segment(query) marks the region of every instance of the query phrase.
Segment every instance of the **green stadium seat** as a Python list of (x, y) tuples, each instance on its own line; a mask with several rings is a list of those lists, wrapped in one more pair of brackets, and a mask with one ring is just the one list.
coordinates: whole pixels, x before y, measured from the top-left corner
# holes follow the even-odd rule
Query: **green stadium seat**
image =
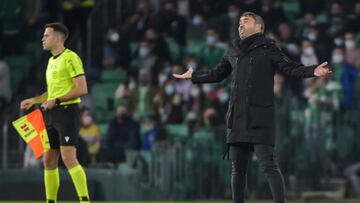
[(107, 122), (103, 123), (98, 123), (98, 125), (100, 129), (102, 135), (105, 135), (107, 132), (109, 127), (109, 123)]
[(136, 52), (136, 51), (138, 48), (139, 44), (137, 42), (133, 42), (129, 44), (131, 53), (131, 56), (134, 56)]
[(300, 5), (298, 1), (282, 1), (281, 5), (283, 10), (284, 10), (286, 17), (294, 23), (297, 17), (300, 13)]
[(178, 139), (187, 138), (189, 133), (188, 130), (188, 126), (183, 124), (168, 124), (164, 126), (167, 133), (169, 136), (170, 137), (175, 139), (180, 138)]
[(193, 40), (188, 42), (186, 50), (187, 50), (187, 54), (196, 55), (194, 56), (200, 57), (201, 50), (203, 46), (204, 42), (205, 41), (201, 41)]
[(170, 53), (172, 60), (176, 63), (181, 61), (181, 56), (180, 47), (173, 39), (169, 38), (167, 38), (166, 41), (168, 45)]
[(20, 85), (23, 80), (27, 75), (29, 71), (31, 66), (30, 67), (31, 62), (30, 58), (27, 56), (13, 56), (11, 57), (7, 57), (4, 59), (8, 64), (10, 68), (11, 82), (11, 88), (14, 93), (18, 92), (20, 87)]
[(105, 83), (112, 83), (116, 82), (119, 83), (123, 83), (125, 80), (127, 76), (127, 73), (125, 71), (117, 70), (103, 70), (101, 74), (101, 81)]
[(40, 43), (38, 42), (30, 42), (25, 45), (25, 52), (27, 55), (32, 57), (34, 61), (38, 62), (40, 60), (42, 53), (43, 55), (43, 50)]
[(91, 94), (93, 98), (95, 103), (95, 107), (99, 107), (108, 110), (113, 110), (114, 106), (114, 94), (119, 84), (120, 83), (95, 83), (91, 91)]

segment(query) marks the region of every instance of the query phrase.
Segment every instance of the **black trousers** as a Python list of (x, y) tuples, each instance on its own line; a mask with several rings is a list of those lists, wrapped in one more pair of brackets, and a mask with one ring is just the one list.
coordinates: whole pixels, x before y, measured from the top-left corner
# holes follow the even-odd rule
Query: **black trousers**
[(275, 203), (285, 203), (285, 189), (283, 177), (281, 173), (280, 169), (275, 156), (274, 147), (269, 145), (255, 144), (244, 143), (240, 143), (235, 145), (230, 145), (230, 153), (232, 161), (232, 174), (231, 178), (232, 192), (233, 203), (244, 203), (245, 196), (246, 178), (250, 152), (253, 148), (258, 161), (259, 165), (265, 176), (269, 184), (272, 194)]

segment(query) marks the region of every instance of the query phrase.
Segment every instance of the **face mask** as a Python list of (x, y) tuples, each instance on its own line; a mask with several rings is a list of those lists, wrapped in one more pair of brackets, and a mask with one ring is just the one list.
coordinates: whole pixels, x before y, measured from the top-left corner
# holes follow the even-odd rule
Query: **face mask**
[(332, 62), (336, 64), (338, 64), (342, 62), (343, 62), (344, 58), (345, 57), (341, 54), (333, 54), (332, 57)]
[(343, 39), (339, 38), (335, 38), (334, 40), (334, 44), (337, 46), (342, 46), (344, 42)]
[(229, 97), (229, 93), (227, 92), (222, 92), (219, 96), (219, 101), (222, 103), (224, 103), (228, 101)]
[(194, 16), (192, 20), (192, 24), (196, 26), (202, 24), (203, 23), (203, 19), (199, 16), (197, 15), (195, 16)]
[(149, 53), (149, 49), (144, 47), (141, 47), (139, 50), (139, 56), (142, 57), (147, 57)]
[(200, 93), (200, 89), (198, 88), (192, 88), (190, 93), (192, 97), (197, 97)]
[(165, 94), (168, 95), (168, 96), (173, 94), (175, 90), (174, 86), (172, 85), (167, 85), (165, 88)]
[(346, 49), (353, 49), (355, 46), (355, 42), (352, 40), (347, 40), (346, 39), (345, 44)]
[(237, 18), (238, 14), (238, 12), (236, 11), (229, 11), (228, 13), (228, 17), (232, 19)]
[(131, 90), (135, 89), (136, 85), (137, 84), (133, 81), (131, 81), (128, 85), (129, 90)]
[(161, 87), (168, 78), (166, 75), (162, 74), (160, 74), (158, 78), (159, 82), (159, 84)]
[(115, 33), (112, 33), (109, 37), (110, 42), (114, 43), (118, 42), (120, 37), (118, 33), (117, 32), (113, 32)]
[(309, 34), (307, 35), (309, 36), (307, 36), (310, 41), (313, 42), (317, 40), (317, 36), (315, 34), (311, 33)]
[(189, 68), (193, 68), (191, 69), (196, 70), (197, 66), (197, 63), (193, 62), (189, 62), (187, 65), (188, 70)]
[(205, 94), (206, 94), (210, 93), (213, 89), (214, 88), (210, 85), (206, 84), (202, 86), (202, 89)]
[(93, 120), (91, 116), (87, 116), (83, 117), (83, 118), (82, 122), (84, 126), (90, 126), (88, 125), (92, 124)]
[(214, 45), (216, 42), (216, 37), (214, 36), (207, 36), (207, 40), (206, 41), (208, 45)]
[(304, 54), (309, 55), (313, 55), (314, 53), (314, 48), (312, 47), (308, 47), (304, 49)]

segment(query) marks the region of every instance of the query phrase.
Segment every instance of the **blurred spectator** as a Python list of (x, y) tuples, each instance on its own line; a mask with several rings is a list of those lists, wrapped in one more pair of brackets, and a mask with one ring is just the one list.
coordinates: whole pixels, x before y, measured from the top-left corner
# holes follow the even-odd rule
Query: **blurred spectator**
[(292, 27), (287, 23), (286, 22), (282, 22), (277, 26), (277, 30), (280, 43), (282, 49), (283, 49), (287, 56), (294, 60), (298, 60), (299, 52), (300, 52), (299, 48), (297, 44), (298, 40), (295, 38)]
[(25, 20), (24, 28), (24, 32), (26, 33), (25, 37), (27, 41), (31, 41), (35, 40), (36, 34), (37, 29), (39, 28), (38, 22), (41, 14), (42, 4), (42, 0), (28, 0), (24, 2), (24, 22)]
[(151, 102), (152, 99), (155, 94), (155, 90), (154, 90), (152, 85), (151, 84), (151, 76), (149, 71), (145, 69), (141, 69), (138, 76), (139, 82), (138, 88), (135, 90), (136, 102), (134, 114), (134, 118), (136, 119), (140, 119), (145, 115), (152, 113), (152, 109)]
[(240, 12), (240, 8), (238, 6), (235, 2), (228, 4), (227, 11), (226, 15), (222, 16), (222, 18), (220, 22), (216, 25), (214, 24), (213, 26), (217, 27), (219, 31), (220, 40), (225, 41), (229, 41), (227, 40), (238, 38), (238, 28)]
[(341, 86), (341, 93), (342, 91), (340, 103), (344, 110), (345, 109), (349, 109), (353, 107), (354, 100), (355, 94), (355, 83), (357, 79), (358, 81), (358, 71), (355, 67), (350, 64), (346, 63), (345, 58), (344, 50), (340, 48), (337, 48), (333, 49), (331, 61), (333, 69), (334, 80), (340, 84)]
[(281, 1), (277, 0), (261, 0), (261, 9), (259, 14), (261, 15), (264, 20), (265, 25), (269, 28), (266, 29), (270, 30), (274, 30), (278, 25), (280, 23), (287, 20), (286, 19), (286, 18), (283, 10), (281, 6)]
[(157, 137), (159, 133), (159, 129), (158, 122), (155, 116), (151, 115), (150, 115), (143, 117), (143, 123), (144, 133), (142, 137), (143, 138), (142, 143), (142, 149), (145, 150), (152, 150), (156, 147)]
[(131, 66), (135, 68), (135, 70), (129, 70), (131, 74), (133, 74), (137, 75), (138, 71), (138, 70), (143, 69), (147, 70), (150, 74), (151, 73), (155, 70), (155, 65), (157, 62), (158, 58), (154, 53), (154, 45), (148, 41), (144, 40), (142, 41), (141, 41), (135, 57), (131, 63)]
[(330, 55), (330, 50), (331, 44), (327, 43), (331, 40), (329, 40), (325, 37), (327, 36), (322, 35), (319, 29), (319, 26), (310, 26), (307, 33), (305, 38), (307, 39), (314, 44), (316, 44), (316, 46), (314, 47), (320, 61), (325, 61)]
[(140, 149), (141, 144), (140, 135), (140, 130), (139, 123), (134, 120), (133, 119), (127, 107), (123, 102), (117, 106), (116, 111), (116, 117), (110, 121), (109, 129), (104, 140), (105, 150), (105, 156), (110, 162), (114, 163), (117, 168), (120, 163), (126, 161), (126, 155), (125, 150), (130, 149)]
[(346, 23), (346, 17), (344, 13), (343, 8), (340, 2), (334, 1), (330, 4), (330, 10), (328, 18), (327, 35), (331, 38), (333, 37), (340, 32), (344, 30)]
[(218, 63), (219, 63), (225, 52), (225, 45), (219, 41), (219, 35), (215, 28), (208, 28), (206, 35), (206, 41), (201, 50), (200, 55), (200, 59), (204, 64), (205, 65), (212, 69), (215, 68)]
[(347, 177), (350, 183), (353, 190), (354, 190), (355, 196), (356, 198), (360, 198), (360, 180), (359, 176), (360, 168), (360, 161), (349, 166), (348, 165), (344, 171), (345, 176)]
[(92, 9), (95, 5), (96, 1), (94, 0), (62, 0), (63, 16), (64, 24), (67, 26), (71, 33), (68, 38), (68, 43), (71, 48), (78, 50), (78, 42), (82, 43), (81, 44), (81, 50), (80, 55), (84, 57), (87, 45), (87, 22), (90, 12), (91, 14)]
[(308, 66), (315, 65), (319, 63), (319, 60), (316, 53), (312, 42), (308, 40), (303, 40), (302, 42), (301, 57), (300, 55), (301, 63), (304, 64), (306, 66)]
[(359, 28), (360, 22), (360, 1), (356, 1), (353, 8), (354, 8), (353, 12), (348, 15), (348, 23), (346, 27), (347, 30), (351, 32), (356, 33), (360, 32), (360, 26)]
[(24, 169), (41, 169), (43, 165), (42, 163), (42, 159), (36, 159), (34, 154), (29, 145), (26, 145), (24, 155), (24, 161), (23, 165)]
[(131, 53), (129, 45), (124, 35), (120, 35), (118, 31), (114, 28), (113, 27), (109, 27), (106, 34), (105, 43), (103, 53), (103, 64), (104, 68), (115, 69), (121, 69), (128, 70), (131, 57)]
[(153, 51), (156, 56), (160, 59), (166, 61), (171, 61), (171, 58), (168, 46), (166, 40), (161, 36), (159, 34), (158, 30), (153, 27), (149, 28), (148, 28), (145, 33), (145, 40), (149, 42), (149, 43), (153, 45)]
[(90, 156), (90, 163), (94, 165), (97, 161), (97, 156), (100, 148), (101, 134), (100, 130), (97, 124), (94, 122), (90, 109), (86, 108), (81, 109), (81, 113), (80, 120), (81, 118), (80, 124), (81, 124), (79, 133), (82, 138), (87, 144), (87, 149)]
[(161, 86), (161, 91), (158, 91), (153, 100), (153, 106), (155, 114), (159, 117), (161, 122), (163, 123), (170, 124), (179, 124), (183, 122), (183, 106), (182, 99), (179, 93), (177, 93), (175, 89), (175, 84), (170, 80), (168, 80), (164, 82), (163, 86)]
[(0, 61), (0, 100), (3, 100), (5, 105), (6, 104), (9, 103), (11, 99), (12, 94), (10, 84), (10, 72), (9, 65), (4, 61)]
[(127, 18), (127, 19), (122, 29), (123, 29), (124, 33), (128, 33), (127, 39), (128, 38), (130, 42), (138, 42), (142, 39), (144, 38), (145, 31), (150, 27), (154, 25), (154, 20), (150, 10), (151, 9), (148, 0), (138, 0), (136, 12)]
[(349, 33), (345, 33), (345, 35), (344, 39), (345, 39), (344, 43), (346, 50), (346, 62), (360, 69), (360, 47), (359, 49), (356, 45), (356, 41), (354, 33), (347, 32)]
[(156, 24), (158, 27), (161, 33), (165, 35), (165, 37), (170, 37), (174, 39), (182, 48), (186, 45), (186, 40), (185, 42), (187, 30), (186, 27), (187, 23), (185, 18), (177, 14), (176, 5), (174, 1), (168, 0), (163, 3), (163, 5), (162, 10), (159, 12), (156, 18)]
[[(175, 92), (178, 93), (182, 100), (183, 101), (188, 101), (190, 97), (190, 92), (192, 84), (192, 82), (188, 80), (183, 80), (175, 79), (174, 88), (175, 86)], [(185, 70), (184, 69), (183, 65), (179, 64), (173, 66), (173, 73), (181, 73)]]
[(193, 40), (202, 40), (204, 35), (205, 35), (208, 24), (207, 20), (204, 14), (200, 12), (195, 12), (197, 13), (194, 13), (191, 19), (191, 21), (192, 22), (188, 23), (187, 34), (187, 38)]

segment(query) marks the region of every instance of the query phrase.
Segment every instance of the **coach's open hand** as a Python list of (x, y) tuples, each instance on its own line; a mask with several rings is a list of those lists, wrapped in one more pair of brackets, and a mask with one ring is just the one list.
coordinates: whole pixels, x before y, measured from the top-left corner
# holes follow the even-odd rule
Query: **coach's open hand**
[(314, 75), (318, 77), (321, 77), (326, 76), (331, 74), (332, 72), (330, 68), (329, 66), (328, 68), (328, 62), (325, 62), (321, 64), (316, 67), (314, 71)]
[(193, 70), (192, 68), (188, 68), (190, 69), (186, 72), (182, 74), (175, 74), (174, 72), (173, 77), (174, 77), (178, 79), (191, 79), (193, 71)]

